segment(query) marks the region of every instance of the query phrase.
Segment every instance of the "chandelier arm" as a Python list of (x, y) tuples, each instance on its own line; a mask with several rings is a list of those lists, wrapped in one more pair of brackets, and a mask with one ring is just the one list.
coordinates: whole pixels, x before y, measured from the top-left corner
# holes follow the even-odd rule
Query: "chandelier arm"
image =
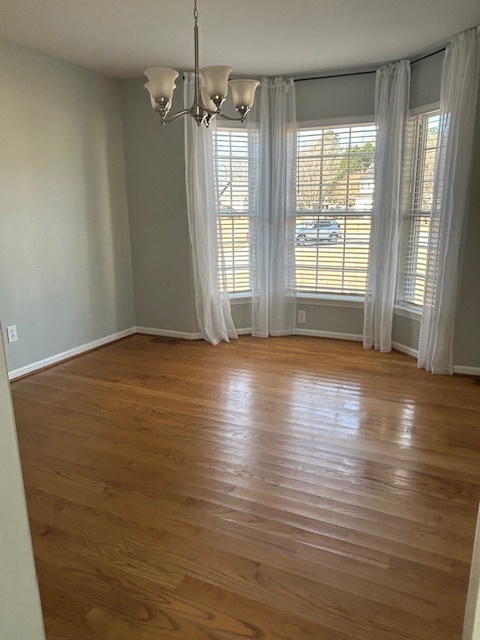
[(162, 118), (162, 123), (170, 123), (175, 121), (186, 115), (191, 115), (193, 117), (194, 113), (193, 109), (186, 109), (181, 111)]
[(226, 115), (221, 112), (216, 112), (216, 115), (221, 118), (231, 121), (244, 123), (245, 121), (245, 117), (235, 118), (236, 117), (231, 117)]

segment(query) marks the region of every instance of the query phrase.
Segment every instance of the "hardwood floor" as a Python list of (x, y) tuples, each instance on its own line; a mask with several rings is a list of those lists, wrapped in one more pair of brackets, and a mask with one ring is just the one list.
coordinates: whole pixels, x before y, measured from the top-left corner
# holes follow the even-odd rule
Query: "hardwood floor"
[(470, 378), (433, 376), (416, 368), (415, 361), (401, 354), (365, 352), (359, 344), (302, 337), (255, 339), (249, 337), (214, 347), (203, 342), (175, 341), (136, 335), (14, 383), (12, 387), (30, 518), (48, 640), (156, 640), (165, 638), (188, 640), (460, 640), (480, 490), (480, 389)]

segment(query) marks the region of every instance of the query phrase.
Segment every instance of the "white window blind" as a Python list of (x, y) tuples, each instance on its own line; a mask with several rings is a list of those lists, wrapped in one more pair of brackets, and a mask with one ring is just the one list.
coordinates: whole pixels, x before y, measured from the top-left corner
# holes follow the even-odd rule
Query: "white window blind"
[(402, 240), (397, 295), (397, 302), (419, 306), (423, 305), (431, 213), (433, 208), (435, 166), (440, 147), (440, 116), (438, 111), (410, 117), (409, 123), (409, 153), (407, 158), (404, 205), (404, 211), (401, 236)]
[(249, 133), (242, 129), (222, 127), (213, 132), (214, 150), (214, 164), (217, 199), (217, 229), (219, 237), (219, 244), (223, 247), (223, 251), (219, 251), (219, 275), (226, 284), (228, 292), (233, 293), (247, 292), (251, 290), (250, 227), (251, 198), (250, 193), (251, 168), (249, 160)]
[(301, 129), (297, 133), (297, 198), (295, 228), (295, 289), (299, 292), (343, 295), (365, 295), (369, 257), (369, 246), (374, 184), (374, 160), (376, 136), (375, 124), (358, 125)]

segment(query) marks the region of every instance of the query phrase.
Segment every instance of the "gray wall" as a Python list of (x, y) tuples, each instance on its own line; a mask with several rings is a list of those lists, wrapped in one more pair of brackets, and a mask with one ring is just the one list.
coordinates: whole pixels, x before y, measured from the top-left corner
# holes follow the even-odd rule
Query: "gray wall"
[[(185, 182), (184, 133), (184, 120), (162, 126), (159, 117), (151, 108), (147, 92), (143, 86), (146, 79), (125, 80), (122, 84), (124, 134), (127, 172), (127, 181), (136, 317), (137, 326), (167, 330), (190, 332), (197, 331), (187, 218)], [(175, 95), (176, 101), (172, 110), (182, 110), (182, 83), (180, 79)]]
[(14, 370), (135, 325), (134, 312), (121, 113), (121, 98), (119, 82), (16, 45), (0, 41), (0, 247), (0, 316), (4, 326), (17, 324), (19, 341), (6, 346), (9, 369)]
[[(338, 117), (373, 117), (375, 105), (375, 73), (296, 82), (297, 110), (298, 123)], [(298, 309), (306, 309), (306, 323), (298, 328), (328, 333), (342, 333), (360, 336), (363, 331), (363, 304), (335, 306), (331, 302), (323, 306), (317, 301), (299, 298)], [(411, 108), (427, 105), (439, 100), (440, 82), (443, 52), (412, 65), (411, 95), (410, 104)], [(393, 341), (412, 349), (417, 349), (418, 344), (419, 320), (394, 314)]]
[[(0, 315), (5, 325), (17, 324), (20, 341), (6, 346), (10, 371), (137, 325), (143, 327), (191, 333), (197, 331), (186, 209), (183, 121), (163, 127), (152, 110), (141, 78), (120, 82), (0, 40), (0, 147)], [(467, 366), (480, 366), (480, 308), (478, 291), (480, 215), (480, 185), (473, 180), (464, 243), (455, 344), (455, 364)], [(374, 108), (374, 74), (297, 82), (297, 117), (300, 122), (330, 118), (372, 116)], [(321, 333), (362, 334), (362, 306), (323, 304), (301, 297), (298, 305), (307, 311), (307, 322), (298, 328)], [(416, 107), (438, 101), (443, 53), (412, 65), (411, 106)], [(417, 348), (419, 320), (395, 315), (393, 340), (413, 349)], [(251, 326), (249, 304), (235, 304), (232, 315), (241, 329)], [(480, 116), (479, 112), (473, 174), (480, 172)], [(179, 81), (174, 108), (182, 108), (182, 89)], [(124, 145), (126, 158), (125, 182)]]
[[(479, 283), (480, 265), (480, 183), (476, 178), (480, 173), (480, 97), (477, 107), (477, 116), (471, 176), (471, 187), (463, 240), (462, 255), (460, 261), (460, 272), (454, 348), (454, 362), (456, 366), (480, 367), (480, 287)], [(443, 52), (413, 65), (411, 92), (411, 106), (416, 107), (440, 100), (440, 86), (443, 57)], [(418, 322), (399, 317), (395, 325), (399, 342), (416, 347), (418, 343)], [(406, 341), (409, 334), (410, 342)]]
[[(301, 81), (296, 83), (297, 119), (300, 126), (304, 122), (319, 121), (332, 118), (354, 118), (365, 117), (365, 121), (372, 121), (374, 113), (375, 73), (341, 76), (334, 78), (324, 78), (316, 80)], [(347, 334), (351, 336), (361, 336), (363, 329), (363, 303), (354, 301), (347, 306), (328, 301), (324, 304), (320, 299), (304, 298), (300, 296), (298, 300), (298, 309), (306, 311), (306, 323), (298, 325), (298, 329), (325, 334)]]
[(5, 640), (44, 640), (43, 624), (28, 521), (12, 404), (2, 340), (0, 336), (0, 504), (0, 639)]
[[(158, 329), (191, 332), (198, 331), (195, 312), (186, 208), (183, 122), (162, 126), (150, 106), (143, 78), (127, 80), (122, 83), (124, 128), (127, 174), (127, 184), (137, 325)], [(317, 81), (305, 81), (297, 84), (297, 118), (302, 120), (355, 115), (372, 116), (374, 108), (374, 74)], [(340, 309), (337, 316), (330, 306), (323, 317), (318, 306), (307, 313), (307, 323), (299, 328), (330, 332), (341, 332), (340, 325), (349, 328), (343, 332), (362, 334), (361, 312), (357, 309)], [(252, 327), (250, 305), (236, 303), (231, 310), (239, 329)], [(175, 110), (182, 108), (181, 81), (177, 81)]]
[(411, 65), (412, 73), (411, 72), (410, 108), (420, 107), (440, 101), (440, 88), (442, 67), (444, 56), (444, 51), (422, 60)]
[[(138, 325), (166, 330), (197, 332), (192, 281), (184, 180), (184, 140), (182, 122), (161, 127), (151, 108), (141, 78), (122, 82), (125, 145), (127, 162), (127, 179), (131, 232), (136, 313)], [(372, 117), (374, 110), (375, 74), (300, 81), (296, 85), (298, 122), (343, 117)], [(480, 366), (480, 346), (472, 344), (472, 333), (480, 321), (480, 309), (476, 293), (479, 268), (479, 255), (476, 246), (479, 230), (480, 187), (474, 183), (466, 235), (465, 256), (461, 282), (455, 348), (455, 363), (459, 365)], [(361, 335), (363, 328), (362, 303), (337, 305), (300, 297), (297, 308), (306, 310), (306, 322), (297, 328), (315, 333)], [(439, 101), (441, 72), (443, 52), (412, 65), (411, 108), (425, 106)], [(395, 313), (393, 335), (394, 341), (411, 349), (418, 347), (419, 320)], [(249, 304), (236, 304), (231, 309), (238, 328), (247, 328), (251, 325)], [(181, 82), (178, 83), (176, 108), (181, 108)], [(479, 171), (480, 156), (477, 152), (474, 171)]]
[(456, 322), (454, 353), (454, 362), (458, 365), (480, 367), (480, 183), (478, 178), (480, 174), (480, 95), (477, 106), (477, 115), (471, 176), (470, 198), (463, 240), (463, 251)]
[(375, 73), (370, 73), (362, 75), (349, 75), (330, 78), (323, 78), (316, 80), (303, 80), (295, 83), (297, 110), (297, 122), (302, 122), (328, 118), (359, 116), (373, 117), (374, 113), (375, 81)]

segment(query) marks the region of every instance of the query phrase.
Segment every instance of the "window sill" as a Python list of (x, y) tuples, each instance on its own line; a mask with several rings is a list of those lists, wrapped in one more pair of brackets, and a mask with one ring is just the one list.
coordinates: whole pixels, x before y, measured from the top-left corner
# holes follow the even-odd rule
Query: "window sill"
[[(343, 296), (310, 294), (306, 293), (301, 293), (296, 295), (296, 303), (313, 306), (327, 306), (348, 308), (363, 309), (365, 301), (363, 297), (357, 296)], [(398, 304), (394, 306), (394, 315), (404, 317), (418, 321), (420, 321), (422, 316), (422, 309)], [(244, 293), (235, 293), (229, 294), (230, 305), (246, 305), (252, 303), (252, 296), (249, 291)]]
[(240, 305), (251, 304), (252, 300), (252, 296), (251, 292), (244, 292), (242, 293), (230, 293), (229, 295), (230, 305)]
[[(364, 305), (364, 298), (360, 296), (340, 296), (324, 294), (324, 295), (304, 293), (300, 293), (295, 296), (296, 303), (313, 306), (326, 306), (363, 309)], [(244, 305), (252, 303), (252, 296), (249, 291), (244, 293), (229, 293), (230, 305)]]
[(364, 308), (364, 297), (358, 296), (341, 296), (322, 294), (324, 295), (317, 294), (299, 293), (296, 297), (298, 303), (303, 304), (323, 306), (327, 306), (351, 308)]
[(418, 321), (421, 321), (422, 315), (423, 310), (418, 308), (405, 305), (394, 305), (394, 315), (405, 317), (411, 319)]

